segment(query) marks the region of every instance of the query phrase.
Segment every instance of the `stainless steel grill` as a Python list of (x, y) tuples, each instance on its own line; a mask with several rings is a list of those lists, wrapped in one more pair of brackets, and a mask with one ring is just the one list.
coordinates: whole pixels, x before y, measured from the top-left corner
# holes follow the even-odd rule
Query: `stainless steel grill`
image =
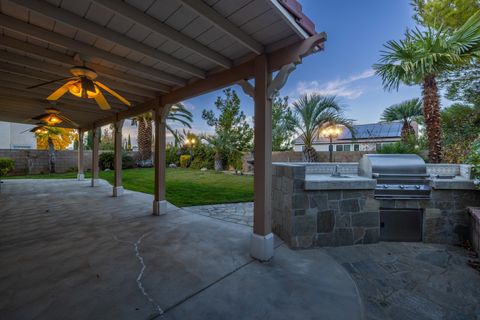
[(431, 191), (429, 180), (425, 163), (421, 157), (411, 154), (403, 155), (405, 154), (365, 154), (359, 162), (359, 175), (372, 178), (377, 180), (377, 184), (375, 190), (375, 197), (381, 199), (429, 199)]

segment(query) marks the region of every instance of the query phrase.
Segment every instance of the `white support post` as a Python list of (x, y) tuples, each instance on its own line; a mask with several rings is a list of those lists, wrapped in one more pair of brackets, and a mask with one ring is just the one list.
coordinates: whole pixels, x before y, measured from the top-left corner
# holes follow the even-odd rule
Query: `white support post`
[(117, 197), (122, 195), (124, 191), (122, 184), (122, 129), (124, 121), (125, 120), (121, 120), (114, 123), (114, 154), (115, 152), (114, 159), (114, 180), (113, 193), (113, 197)]
[(83, 181), (85, 177), (84, 174), (84, 130), (80, 128), (78, 130), (78, 140), (77, 161), (77, 180), (79, 181)]
[(166, 105), (164, 106), (158, 106), (154, 111), (154, 124), (155, 128), (154, 147), (155, 145), (154, 155), (155, 177), (153, 209), (153, 215), (161, 215), (166, 213), (167, 207), (167, 203), (165, 195), (166, 193), (166, 151), (166, 117), (170, 109), (170, 105)]
[(93, 187), (97, 185), (98, 185), (99, 171), (99, 148), (100, 128), (93, 128), (92, 131), (92, 155), (91, 174), (92, 172), (91, 185)]

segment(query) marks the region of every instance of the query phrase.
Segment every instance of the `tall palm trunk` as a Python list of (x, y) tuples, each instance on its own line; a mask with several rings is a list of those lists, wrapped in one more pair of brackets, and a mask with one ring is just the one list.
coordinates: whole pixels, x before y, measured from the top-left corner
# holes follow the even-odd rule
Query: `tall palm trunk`
[(215, 171), (221, 171), (223, 170), (223, 166), (222, 155), (218, 152), (216, 152), (214, 158), (214, 167)]
[(50, 173), (55, 173), (55, 164), (56, 160), (55, 153), (54, 145), (52, 140), (49, 136), (47, 142), (48, 140), (49, 156), (49, 169)]
[(407, 120), (404, 120), (403, 125), (401, 131), (401, 137), (402, 141), (406, 142), (408, 141), (408, 137), (415, 134), (415, 130), (414, 129)]
[(311, 146), (309, 147), (305, 147), (303, 151), (306, 163), (307, 162), (319, 162), (316, 150), (312, 147)]
[(151, 159), (152, 155), (152, 121), (144, 118), (140, 118), (138, 122), (138, 147), (140, 156), (140, 160), (144, 161)]
[(429, 157), (430, 162), (435, 163), (441, 163), (441, 126), (440, 107), (440, 103), (437, 84), (434, 76), (430, 75), (423, 79), (423, 100), (424, 106), (423, 110), (426, 127), (426, 132), (428, 141)]

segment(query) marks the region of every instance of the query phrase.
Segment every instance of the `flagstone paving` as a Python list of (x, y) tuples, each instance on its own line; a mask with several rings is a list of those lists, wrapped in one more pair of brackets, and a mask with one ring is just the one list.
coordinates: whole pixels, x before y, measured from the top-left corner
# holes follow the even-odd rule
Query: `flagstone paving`
[(194, 213), (225, 221), (239, 224), (246, 225), (253, 227), (253, 202), (247, 202), (245, 203), (231, 203), (227, 204), (205, 205), (199, 206), (183, 207), (184, 210)]

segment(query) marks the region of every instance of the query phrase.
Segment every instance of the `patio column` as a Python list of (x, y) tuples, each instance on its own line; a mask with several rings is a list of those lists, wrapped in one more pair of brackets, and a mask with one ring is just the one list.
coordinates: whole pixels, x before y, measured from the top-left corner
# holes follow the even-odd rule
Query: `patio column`
[(85, 177), (84, 176), (84, 130), (80, 128), (78, 130), (78, 138), (77, 167), (77, 180), (79, 181), (83, 181)]
[(153, 215), (161, 215), (166, 213), (167, 207), (167, 203), (165, 195), (166, 187), (165, 183), (166, 167), (166, 115), (168, 114), (169, 106), (159, 106), (154, 111), (154, 133), (155, 131), (154, 140), (154, 163), (155, 171), (154, 192), (153, 211)]
[(124, 190), (122, 184), (122, 129), (124, 121), (125, 120), (121, 120), (114, 123), (114, 180), (113, 193), (113, 197), (117, 197), (122, 195)]
[(272, 140), (272, 117), (271, 102), (267, 96), (268, 82), (267, 59), (265, 55), (261, 55), (255, 58), (254, 73), (255, 77), (254, 100), (255, 107), (254, 116), (255, 116), (254, 123), (254, 157), (255, 161), (254, 180), (254, 224), (251, 242), (251, 256), (262, 261), (267, 261), (273, 257), (274, 245), (274, 238), (271, 228), (271, 162)]
[(93, 128), (92, 131), (92, 155), (91, 174), (92, 172), (91, 184), (92, 188), (98, 184), (99, 170), (99, 146), (100, 128)]

